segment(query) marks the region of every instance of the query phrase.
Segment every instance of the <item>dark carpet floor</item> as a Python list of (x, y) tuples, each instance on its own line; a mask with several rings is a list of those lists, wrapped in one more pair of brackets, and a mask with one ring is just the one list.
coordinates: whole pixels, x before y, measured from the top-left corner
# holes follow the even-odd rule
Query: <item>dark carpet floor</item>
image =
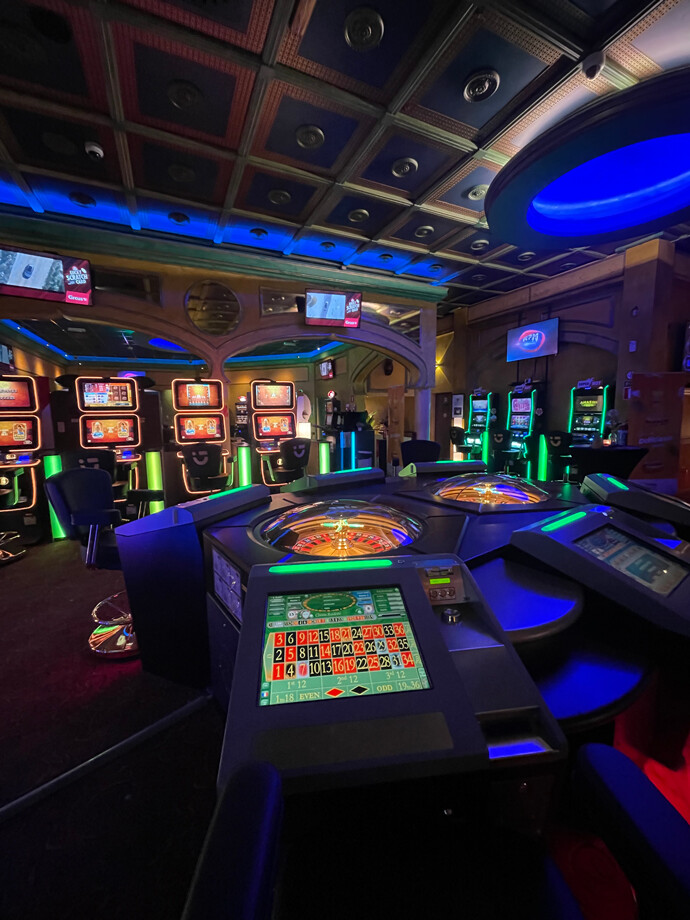
[(96, 602), (123, 587), (120, 572), (87, 572), (73, 543), (63, 542), (29, 548), (26, 557), (0, 571), (0, 818), (6, 817), (16, 800), (167, 718), (184, 711), (185, 718), (103, 764), (99, 757), (92, 771), (0, 823), (0, 916), (6, 920), (57, 920), (98, 916), (99, 920), (175, 920), (179, 915), (215, 800), (215, 783), (224, 719), (215, 706), (195, 691), (143, 672), (139, 660), (116, 662), (99, 659), (88, 650), (87, 640), (93, 624), (89, 612)]

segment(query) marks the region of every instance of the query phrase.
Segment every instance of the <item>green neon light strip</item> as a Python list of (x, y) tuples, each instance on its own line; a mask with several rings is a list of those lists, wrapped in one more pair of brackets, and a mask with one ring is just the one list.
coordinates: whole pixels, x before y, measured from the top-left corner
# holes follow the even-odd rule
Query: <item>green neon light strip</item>
[(208, 496), (209, 499), (215, 499), (247, 490), (251, 485), (247, 486), (242, 486), (226, 490), (220, 492), (214, 493)]
[(321, 441), (319, 444), (319, 472), (322, 474), (330, 473), (330, 443), (327, 441)]
[[(150, 451), (145, 453), (145, 457), (147, 478), (147, 488), (155, 490), (163, 490), (161, 456), (158, 451)], [(165, 505), (164, 501), (150, 502), (150, 509), (153, 514), (164, 509)]]
[(548, 473), (548, 453), (545, 436), (541, 435), (539, 439), (539, 448), (538, 467), (537, 478), (541, 481), (546, 481)]
[(251, 485), (252, 481), (251, 470), (251, 460), (250, 447), (247, 445), (240, 445), (237, 449), (238, 470), (239, 480), (239, 487), (242, 488)]
[(362, 472), (369, 471), (376, 469), (373, 467), (351, 469), (335, 471), (330, 475), (334, 475), (350, 473), (356, 473), (358, 474)]
[[(62, 467), (61, 457), (58, 455), (46, 455), (43, 460), (46, 478), (47, 478), (61, 471)], [(66, 535), (52, 507), (49, 502), (49, 508), (51, 528), (53, 539), (63, 539)]]
[(601, 420), (600, 435), (603, 437), (605, 427), (605, 423), (608, 406), (608, 395), (609, 385), (605, 385), (603, 393), (603, 402)]
[(481, 435), (481, 458), (484, 463), (488, 466), (489, 460), (489, 433), (487, 429)]
[(379, 569), (391, 567), (392, 563), (390, 559), (368, 559), (370, 560), (339, 562), (335, 563), (309, 563), (276, 565), (269, 567), (269, 574), (310, 574), (326, 572), (339, 572), (372, 569)]
[(572, 387), (570, 393), (570, 409), (568, 427), (568, 432), (572, 434), (572, 429), (574, 410), (574, 403), (575, 387)]
[(629, 487), (624, 483), (610, 475), (606, 475), (605, 477), (607, 481), (619, 489), (629, 491)]
[(514, 391), (510, 390), (508, 396), (508, 403), (506, 419), (506, 429), (509, 429), (510, 423), (511, 410), (512, 402), (513, 392)]
[(541, 531), (548, 532), (559, 529), (587, 516), (586, 511), (582, 511), (569, 514), (565, 517), (561, 517), (546, 524), (541, 527)]

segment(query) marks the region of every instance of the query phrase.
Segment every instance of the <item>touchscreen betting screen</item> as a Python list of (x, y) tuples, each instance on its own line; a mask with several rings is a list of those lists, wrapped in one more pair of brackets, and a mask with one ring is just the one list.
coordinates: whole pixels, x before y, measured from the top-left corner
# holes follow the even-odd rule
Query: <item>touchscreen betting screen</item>
[(262, 659), (262, 677), (258, 703), (262, 706), (330, 699), (351, 698), (389, 693), (428, 689), (430, 684), (400, 590), (395, 586), (326, 592), (272, 595), (268, 597)]
[(28, 381), (19, 379), (5, 378), (0, 381), (0, 411), (30, 410), (34, 408), (30, 386)]
[(621, 531), (611, 526), (606, 526), (575, 541), (576, 545), (591, 555), (637, 582), (664, 596), (668, 596), (684, 579), (688, 573), (688, 568), (671, 560)]
[(34, 449), (37, 445), (34, 440), (34, 418), (28, 418), (15, 419), (9, 418), (4, 419), (0, 416), (0, 448), (16, 449), (22, 447)]

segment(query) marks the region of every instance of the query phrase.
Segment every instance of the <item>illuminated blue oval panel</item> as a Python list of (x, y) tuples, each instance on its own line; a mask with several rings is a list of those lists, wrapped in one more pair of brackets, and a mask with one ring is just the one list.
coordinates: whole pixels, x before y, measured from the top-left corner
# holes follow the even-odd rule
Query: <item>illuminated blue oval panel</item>
[(554, 180), (534, 196), (527, 212), (527, 222), (536, 232), (567, 237), (590, 233), (597, 234), (621, 230), (663, 217), (690, 205), (690, 133), (663, 136), (643, 141), (611, 151), (575, 167)]

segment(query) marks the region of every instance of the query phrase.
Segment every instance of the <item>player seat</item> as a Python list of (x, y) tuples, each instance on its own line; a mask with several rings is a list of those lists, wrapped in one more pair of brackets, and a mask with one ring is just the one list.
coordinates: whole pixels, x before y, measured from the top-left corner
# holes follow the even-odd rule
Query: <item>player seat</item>
[(407, 466), (411, 463), (436, 462), (440, 459), (441, 445), (435, 441), (419, 439), (413, 439), (401, 442), (400, 447), (403, 467)]
[(567, 478), (567, 472), (573, 459), (570, 449), (572, 441), (572, 436), (569, 432), (558, 430), (547, 431), (543, 436), (547, 457), (547, 480), (558, 480)]
[(573, 776), (572, 791), (576, 812), (590, 830), (605, 842), (635, 890), (640, 920), (683, 920), (690, 916), (690, 826), (634, 763), (622, 752), (603, 744), (589, 743), (580, 747)]
[(295, 438), (280, 442), (279, 451), (281, 463), (275, 465), (267, 458), (270, 468), (273, 481), (278, 484), (284, 484), (292, 482), (304, 475), (304, 471), (308, 463), (310, 454), (311, 440), (304, 438)]
[(188, 488), (193, 493), (209, 493), (221, 491), (227, 487), (228, 477), (223, 471), (224, 466), (223, 451), (221, 445), (207, 442), (182, 445), (179, 451), (185, 471)]
[(450, 441), (455, 451), (464, 454), (470, 454), (473, 448), (465, 442), (466, 433), (464, 429), (454, 426), (450, 428)]
[[(20, 469), (6, 468), (0, 471), (0, 511), (12, 510), (19, 503), (20, 491), (18, 478), (24, 471)], [(16, 549), (11, 545), (21, 537), (17, 531), (0, 531), (0, 566), (5, 565), (18, 560), (26, 554), (26, 550), (22, 548)]]
[(497, 473), (508, 472), (513, 465), (519, 460), (521, 451), (511, 447), (512, 439), (510, 431), (501, 429), (489, 429), (488, 434), (489, 443), (488, 456), (488, 472), (493, 473)]
[[(48, 500), (67, 537), (80, 543), (82, 557), (88, 569), (121, 569), (120, 560), (113, 527), (121, 522), (120, 512), (114, 507), (112, 484), (109, 473), (104, 469), (76, 468), (55, 474), (47, 479), (44, 486)], [(131, 657), (139, 652), (126, 593), (122, 591), (103, 600), (92, 609), (92, 617), (97, 625), (89, 639), (89, 646), (95, 653), (111, 658)]]

